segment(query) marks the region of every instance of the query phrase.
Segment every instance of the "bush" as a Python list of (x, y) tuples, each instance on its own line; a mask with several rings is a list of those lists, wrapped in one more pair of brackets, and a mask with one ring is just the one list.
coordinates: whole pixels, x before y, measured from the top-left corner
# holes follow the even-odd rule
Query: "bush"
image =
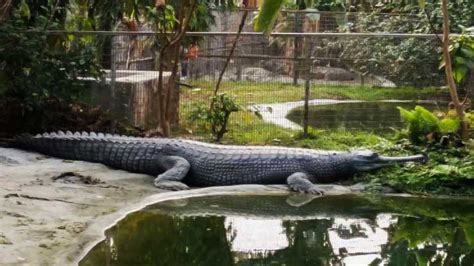
[(427, 142), (437, 140), (444, 135), (454, 135), (460, 130), (460, 121), (456, 116), (455, 112), (451, 111), (445, 114), (441, 113), (437, 114), (442, 118), (439, 118), (433, 113), (421, 106), (416, 106), (414, 110), (409, 111), (401, 107), (398, 107), (401, 116), (406, 126), (405, 132), (411, 141), (418, 143)]
[(28, 29), (39, 30), (43, 28), (39, 27), (30, 28), (21, 17), (15, 15), (7, 21), (0, 25), (0, 96), (23, 101), (24, 111), (32, 111), (37, 110), (47, 103), (50, 98), (57, 98), (67, 102), (77, 101), (81, 96), (87, 87), (87, 83), (81, 78), (86, 77), (100, 78), (101, 74), (100, 68), (95, 59), (95, 52), (91, 45), (80, 39), (69, 41), (66, 36), (53, 36), (40, 33), (25, 33)]
[(210, 98), (210, 103), (209, 107), (204, 104), (198, 104), (191, 110), (189, 118), (193, 121), (199, 121), (207, 123), (210, 126), (212, 134), (217, 142), (219, 142), (227, 131), (227, 127), (230, 116), (232, 113), (241, 110), (241, 107), (237, 104), (233, 98), (225, 94), (220, 94)]
[[(89, 40), (57, 35), (47, 35), (41, 32), (48, 23), (48, 18), (39, 16), (33, 26), (27, 18), (21, 16), (19, 11), (15, 13), (0, 25), (0, 103), (4, 109), (0, 116), (0, 134), (13, 135), (23, 132), (37, 132), (43, 130), (53, 130), (74, 124), (65, 120), (83, 117), (80, 113), (87, 108), (78, 103), (88, 89), (90, 82), (84, 80), (83, 77), (98, 78), (102, 75), (100, 66), (96, 61), (95, 51)], [(92, 119), (87, 115), (88, 120), (98, 122), (100, 118)], [(75, 121), (79, 125), (85, 125), (80, 121)], [(83, 106), (80, 108), (73, 108), (73, 106)], [(25, 32), (31, 30), (37, 32)]]

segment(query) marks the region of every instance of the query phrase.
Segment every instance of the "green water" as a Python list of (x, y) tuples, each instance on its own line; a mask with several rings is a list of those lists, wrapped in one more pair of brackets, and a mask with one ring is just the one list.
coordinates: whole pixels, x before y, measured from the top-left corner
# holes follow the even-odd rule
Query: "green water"
[(106, 232), (106, 239), (94, 247), (79, 265), (370, 265), (428, 265), (474, 265), (474, 199), (433, 199), (421, 198), (337, 196), (317, 198), (304, 204), (303, 196), (211, 196), (184, 200), (163, 202), (131, 214)]
[[(360, 102), (358, 103), (342, 103), (327, 105), (314, 105), (309, 107), (308, 122), (310, 127), (321, 129), (332, 129), (336, 128), (355, 129), (381, 129), (386, 131), (392, 128), (398, 128), (402, 127), (402, 123), (397, 106), (409, 109), (413, 109), (417, 105), (421, 105), (431, 110), (445, 109), (446, 104), (440, 105), (432, 103), (427, 103), (419, 104), (415, 103), (385, 102)], [(288, 119), (300, 125), (303, 125), (303, 107), (299, 107), (292, 110), (287, 116)]]

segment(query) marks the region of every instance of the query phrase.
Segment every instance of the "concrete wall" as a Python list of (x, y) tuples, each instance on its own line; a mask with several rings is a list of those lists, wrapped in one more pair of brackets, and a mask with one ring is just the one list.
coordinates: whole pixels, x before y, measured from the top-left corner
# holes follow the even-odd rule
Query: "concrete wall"
[[(159, 71), (116, 70), (115, 89), (113, 89), (113, 83), (111, 78), (110, 71), (106, 70), (107, 76), (104, 82), (91, 82), (95, 85), (91, 86), (90, 99), (91, 104), (97, 105), (105, 110), (109, 110), (114, 117), (120, 120), (125, 120), (130, 122), (134, 126), (146, 129), (157, 128), (159, 119), (159, 96), (157, 92)], [(170, 72), (165, 72), (163, 75), (164, 84), (166, 84), (170, 76)], [(179, 92), (177, 88), (171, 98), (177, 101), (179, 98)]]

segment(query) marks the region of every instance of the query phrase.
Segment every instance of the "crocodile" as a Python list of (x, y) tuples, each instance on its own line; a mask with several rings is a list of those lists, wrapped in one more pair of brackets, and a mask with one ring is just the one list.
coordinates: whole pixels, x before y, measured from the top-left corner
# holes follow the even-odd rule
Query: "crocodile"
[(424, 162), (428, 159), (424, 154), (400, 157), (385, 157), (368, 150), (361, 150), (345, 152), (339, 151), (325, 151), (300, 148), (293, 148), (273, 146), (242, 146), (211, 144), (192, 140), (163, 138), (140, 138), (90, 132), (60, 132), (18, 136), (13, 143), (14, 147), (35, 151), (51, 156), (71, 160), (78, 160), (104, 164), (113, 168), (155, 176), (154, 185), (158, 188), (168, 190), (180, 190), (189, 189), (189, 186), (218, 186), (244, 184), (287, 184), (291, 190), (304, 193), (317, 194), (324, 193), (314, 183), (330, 183), (346, 179), (358, 172), (373, 170), (398, 163), (413, 162)]

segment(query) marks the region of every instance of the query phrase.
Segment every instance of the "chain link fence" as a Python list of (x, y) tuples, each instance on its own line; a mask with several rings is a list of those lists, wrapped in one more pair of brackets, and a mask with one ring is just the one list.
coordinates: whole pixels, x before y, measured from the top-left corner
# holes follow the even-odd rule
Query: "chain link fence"
[[(319, 129), (332, 129), (336, 128), (387, 131), (401, 126), (397, 106), (410, 108), (420, 104), (432, 109), (447, 109), (449, 99), (444, 83), (444, 72), (439, 70), (440, 44), (437, 35), (413, 33), (423, 19), (416, 16), (389, 14), (370, 15), (358, 13), (310, 12), (284, 12), (276, 26), (276, 33), (267, 37), (252, 31), (251, 15), (237, 44), (236, 49), (224, 75), (219, 93), (224, 93), (234, 97), (243, 110), (231, 117), (231, 126), (237, 126), (241, 130), (264, 130), (286, 129), (300, 130), (309, 126)], [(154, 40), (154, 33), (145, 28), (138, 32), (112, 32), (80, 33), (82, 37), (90, 38), (98, 47), (105, 73), (105, 78), (92, 87), (91, 102), (112, 110), (117, 116), (128, 120), (137, 127), (151, 128), (158, 111), (155, 105), (159, 74), (158, 70), (158, 48)], [(176, 90), (177, 94), (179, 130), (192, 133), (204, 131), (201, 122), (190, 119), (192, 113), (198, 104), (208, 105), (236, 35), (235, 30), (240, 22), (241, 12), (216, 15), (216, 26), (209, 33), (188, 33), (185, 46), (181, 48), (179, 86)], [(472, 89), (474, 80), (472, 72), (460, 89), (461, 95), (469, 95), (468, 91)], [(379, 31), (388, 25), (394, 29), (389, 33)], [(170, 78), (167, 71), (163, 79)]]
[[(308, 126), (321, 129), (343, 128), (347, 129), (382, 130), (388, 131), (401, 126), (398, 106), (410, 108), (420, 104), (431, 109), (446, 109), (448, 100), (447, 89), (440, 89), (444, 83), (444, 73), (438, 69), (439, 63), (437, 39), (408, 36), (359, 35), (348, 33), (337, 35), (324, 34), (313, 36), (297, 33), (285, 35), (274, 35), (268, 38), (258, 35), (242, 35), (234, 54), (223, 77), (223, 84), (220, 92), (234, 96), (246, 109), (256, 112), (267, 122), (286, 128), (299, 130)], [(188, 57), (183, 60), (182, 83), (189, 85), (192, 97), (185, 98), (184, 106), (191, 106), (202, 97), (206, 97), (205, 92), (213, 89), (229, 53), (231, 43), (235, 36), (207, 35), (198, 43), (199, 51), (198, 57)], [(417, 52), (421, 54), (414, 56), (409, 55)]]

